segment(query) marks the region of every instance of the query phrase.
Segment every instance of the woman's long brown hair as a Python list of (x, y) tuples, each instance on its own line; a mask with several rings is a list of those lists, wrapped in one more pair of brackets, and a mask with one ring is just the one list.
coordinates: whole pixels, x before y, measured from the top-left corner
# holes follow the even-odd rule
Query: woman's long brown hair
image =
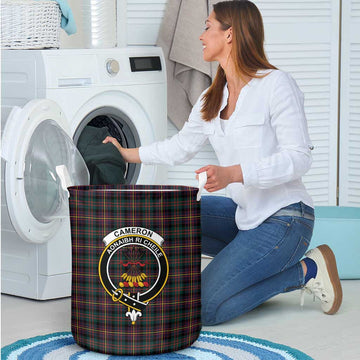
[[(244, 76), (255, 77), (259, 78), (267, 75), (256, 75), (256, 72), (261, 69), (277, 69), (267, 59), (264, 49), (264, 29), (261, 15), (255, 4), (247, 0), (239, 0), (235, 1), (223, 1), (214, 5), (214, 11), (216, 19), (220, 22), (222, 30), (226, 30), (232, 27), (232, 48), (230, 56), (234, 62), (236, 71), (240, 78)], [(216, 117), (220, 109), (222, 99), (223, 89), (226, 83), (226, 76), (223, 68), (219, 65), (216, 75), (212, 84), (202, 98), (203, 102), (201, 111), (202, 117), (205, 121), (209, 121)]]

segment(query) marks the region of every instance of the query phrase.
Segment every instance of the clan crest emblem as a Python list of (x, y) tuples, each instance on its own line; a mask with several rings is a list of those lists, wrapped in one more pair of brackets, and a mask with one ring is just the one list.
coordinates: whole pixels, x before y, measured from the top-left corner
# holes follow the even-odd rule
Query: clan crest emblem
[(133, 326), (136, 322), (137, 318), (142, 316), (143, 312), (151, 300), (158, 296), (163, 289), (167, 281), (169, 272), (169, 266), (167, 257), (162, 247), (164, 240), (160, 235), (153, 231), (142, 227), (124, 227), (113, 231), (104, 237), (103, 241), (105, 246), (100, 258), (98, 269), (100, 280), (105, 290), (111, 297), (114, 302), (117, 302), (125, 307), (125, 316), (129, 317)]

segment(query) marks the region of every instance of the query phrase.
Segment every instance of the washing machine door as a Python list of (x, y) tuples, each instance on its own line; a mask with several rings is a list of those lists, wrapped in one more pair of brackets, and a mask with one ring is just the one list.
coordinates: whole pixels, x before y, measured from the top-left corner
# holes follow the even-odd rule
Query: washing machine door
[(26, 241), (34, 243), (43, 243), (50, 240), (68, 216), (68, 197), (67, 186), (89, 184), (89, 174), (84, 161), (69, 135), (70, 128), (59, 106), (53, 101), (45, 99), (31, 101), (22, 108), (14, 107), (8, 117), (2, 138), (2, 156), (5, 161), (5, 189), (7, 206), (12, 224), (19, 235)]

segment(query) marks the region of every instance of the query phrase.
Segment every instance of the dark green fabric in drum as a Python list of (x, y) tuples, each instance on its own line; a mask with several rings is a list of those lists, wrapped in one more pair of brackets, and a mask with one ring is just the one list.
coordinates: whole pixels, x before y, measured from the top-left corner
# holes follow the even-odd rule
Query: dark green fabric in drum
[(110, 135), (106, 127), (100, 128), (91, 126), (86, 126), (79, 138), (77, 146), (79, 151), (83, 157), (90, 173), (90, 182), (94, 185), (100, 185), (125, 184), (125, 178), (126, 164), (122, 156), (115, 146), (111, 143), (103, 144), (102, 142), (106, 137)]

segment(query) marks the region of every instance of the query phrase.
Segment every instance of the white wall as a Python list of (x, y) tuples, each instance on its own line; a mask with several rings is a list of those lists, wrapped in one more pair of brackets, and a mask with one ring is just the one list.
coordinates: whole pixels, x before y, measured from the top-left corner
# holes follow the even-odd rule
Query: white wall
[[(164, 15), (167, 0), (98, 0), (101, 1), (115, 1), (124, 11), (123, 18), (119, 20), (125, 22), (120, 24), (121, 29), (124, 29), (126, 39), (120, 39), (121, 43), (125, 43), (128, 45), (154, 45), (156, 41), (161, 22)], [(78, 30), (76, 34), (69, 36), (63, 31), (61, 33), (61, 48), (84, 48), (84, 38), (86, 35), (83, 30), (83, 25), (81, 9), (82, 0), (67, 0), (72, 10), (77, 26)]]

